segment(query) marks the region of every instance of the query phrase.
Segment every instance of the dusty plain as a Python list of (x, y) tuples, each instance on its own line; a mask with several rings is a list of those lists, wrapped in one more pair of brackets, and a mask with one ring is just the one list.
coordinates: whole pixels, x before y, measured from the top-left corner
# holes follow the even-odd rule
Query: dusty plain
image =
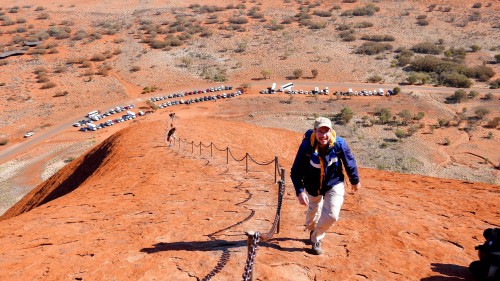
[[(478, 94), (459, 103), (449, 99), (458, 88), (435, 86), (432, 77), (426, 85), (407, 85), (408, 69), (396, 65), (396, 48), (408, 48), (423, 42), (466, 51), (463, 63), (470, 67), (485, 65), (495, 73), (489, 80), (499, 79), (500, 67), (493, 57), (500, 53), (499, 1), (483, 2), (480, 8), (471, 8), (478, 1), (308, 1), (227, 1), (215, 4), (209, 1), (100, 1), (1, 1), (0, 51), (27, 50), (26, 54), (0, 59), (0, 214), (4, 214), (0, 232), (0, 280), (203, 280), (226, 256), (230, 257), (213, 280), (240, 279), (246, 254), (244, 230), (267, 230), (274, 218), (276, 195), (272, 169), (253, 166), (247, 175), (240, 164), (225, 165), (225, 155), (209, 157), (208, 152), (191, 153), (191, 147), (167, 148), (164, 139), (169, 112), (176, 112), (178, 135), (185, 140), (231, 148), (239, 158), (247, 152), (261, 162), (277, 157), (288, 172), (303, 132), (310, 127), (316, 115), (333, 117), (348, 106), (355, 115), (347, 124), (336, 122), (334, 130), (348, 141), (361, 166), (364, 188), (360, 193), (347, 195), (342, 218), (326, 239), (326, 254), (318, 258), (308, 253), (302, 226), (303, 209), (298, 206), (289, 178), (284, 202), (282, 229), (275, 239), (260, 246), (256, 265), (256, 280), (472, 280), (465, 267), (477, 257), (473, 247), (480, 242), (483, 228), (500, 226), (499, 174), (500, 161), (498, 127), (487, 126), (500, 115), (500, 91), (477, 79), (466, 92), (474, 91)], [(148, 98), (213, 87), (227, 85), (244, 89), (244, 96), (153, 110)], [(79, 132), (72, 124), (89, 112), (134, 103), (137, 109), (153, 113), (94, 132)], [(330, 95), (263, 95), (258, 92), (274, 83), (295, 82), (295, 89), (330, 88)], [(375, 55), (356, 54), (363, 34), (394, 36), (391, 49)], [(335, 91), (389, 89), (399, 86), (403, 92), (392, 97), (332, 95)], [(344, 11), (371, 4), (381, 8), (371, 16), (341, 16)], [(280, 24), (307, 8), (312, 21)], [(375, 124), (381, 109), (389, 109), (394, 117), (385, 124)], [(354, 41), (342, 41), (341, 34), (344, 25), (357, 37)], [(424, 116), (403, 122), (403, 111), (416, 115), (423, 111)], [(22, 42), (44, 39), (39, 47), (25, 47)], [(400, 140), (394, 133), (399, 130), (407, 133)], [(480, 109), (488, 113), (480, 119), (476, 113)], [(28, 130), (36, 133), (30, 138), (22, 137)], [(249, 23), (233, 24), (243, 16)], [(418, 19), (429, 21), (429, 25), (417, 25)], [(59, 190), (69, 184), (71, 193)], [(296, 69), (302, 70), (300, 77), (294, 77)]]

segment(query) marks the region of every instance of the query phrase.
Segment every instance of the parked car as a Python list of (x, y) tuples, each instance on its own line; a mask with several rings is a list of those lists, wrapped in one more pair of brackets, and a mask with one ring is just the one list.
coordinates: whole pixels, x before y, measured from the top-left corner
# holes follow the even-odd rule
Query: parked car
[(31, 131), (29, 132), (27, 132), (24, 136), (24, 138), (27, 138), (33, 136), (35, 133)]

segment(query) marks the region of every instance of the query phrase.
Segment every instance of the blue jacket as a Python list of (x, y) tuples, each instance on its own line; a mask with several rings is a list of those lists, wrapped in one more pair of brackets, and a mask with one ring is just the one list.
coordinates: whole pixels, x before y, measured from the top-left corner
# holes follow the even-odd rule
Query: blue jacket
[(354, 185), (359, 183), (359, 175), (355, 159), (344, 139), (335, 136), (335, 132), (332, 132), (335, 143), (331, 141), (324, 159), (320, 157), (316, 148), (316, 143), (314, 134), (311, 129), (306, 134), (299, 148), (291, 170), (291, 178), (296, 191), (297, 196), (305, 190), (312, 196), (324, 195), (328, 191), (335, 185), (344, 181), (344, 175), (342, 171), (342, 166), (344, 167), (349, 178), (350, 183)]

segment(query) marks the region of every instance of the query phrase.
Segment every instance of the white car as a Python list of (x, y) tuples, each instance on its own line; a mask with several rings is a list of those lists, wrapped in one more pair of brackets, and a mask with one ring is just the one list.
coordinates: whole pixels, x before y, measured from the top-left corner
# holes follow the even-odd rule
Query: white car
[(31, 132), (26, 133), (24, 136), (24, 138), (27, 138), (33, 136), (35, 133), (31, 131)]

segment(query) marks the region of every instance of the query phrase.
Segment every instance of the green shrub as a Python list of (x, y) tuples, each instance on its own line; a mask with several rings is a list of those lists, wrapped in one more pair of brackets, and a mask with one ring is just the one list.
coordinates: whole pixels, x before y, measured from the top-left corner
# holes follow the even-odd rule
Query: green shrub
[(457, 90), (452, 96), (451, 98), (457, 103), (460, 103), (468, 99), (466, 91), (462, 90)]
[(350, 10), (347, 10), (341, 13), (341, 16), (371, 16), (375, 14), (376, 11), (377, 13), (380, 9), (379, 7), (371, 3), (363, 7), (358, 7), (354, 9)]
[(393, 41), (395, 40), (394, 36), (390, 35), (363, 35), (361, 38), (361, 40), (372, 41), (377, 42), (381, 42), (385, 41), (386, 42)]
[(37, 18), (37, 19), (42, 20), (49, 19), (50, 17), (51, 16), (47, 13), (42, 13), (38, 15)]
[(494, 99), (494, 95), (491, 93), (487, 93), (485, 96), (485, 100), (493, 100)]
[(442, 53), (443, 49), (443, 47), (442, 46), (438, 46), (432, 43), (426, 42), (424, 43), (419, 43), (411, 47), (411, 50), (415, 52), (415, 53), (430, 54), (434, 54), (436, 55)]
[(476, 116), (480, 119), (482, 119), (491, 112), (490, 111), (490, 110), (484, 107), (480, 107), (475, 110), (475, 112)]
[(425, 26), (429, 25), (429, 21), (425, 19), (419, 19), (415, 22), (420, 26)]
[(228, 21), (233, 24), (244, 24), (248, 23), (248, 19), (246, 17), (238, 16), (237, 17), (233, 17), (229, 18), (229, 20)]
[(319, 22), (313, 21), (315, 22), (310, 22), (308, 25), (310, 30), (311, 29), (315, 30), (319, 29), (323, 29), (326, 28), (327, 24), (327, 22)]
[(345, 124), (349, 123), (352, 118), (353, 118), (354, 114), (354, 113), (350, 107), (344, 107), (340, 112), (339, 116), (338, 116), (342, 123)]
[(487, 128), (497, 128), (500, 124), (500, 117), (496, 117), (491, 120), (489, 121), (488, 122), (486, 125)]
[(404, 111), (400, 111), (397, 115), (402, 119), (403, 123), (403, 124), (407, 125), (413, 118), (413, 116), (409, 110), (402, 110)]
[(394, 47), (392, 45), (388, 43), (370, 42), (366, 42), (357, 48), (355, 52), (358, 54), (362, 54), (371, 55), (377, 54), (386, 50), (390, 50)]
[(394, 133), (395, 133), (396, 137), (398, 137), (398, 139), (401, 139), (405, 137), (406, 136), (406, 132), (401, 129), (397, 128), (399, 129), (396, 129)]
[(139, 66), (135, 65), (137, 66), (133, 66), (130, 68), (130, 72), (136, 72), (141, 70), (140, 66)]
[(312, 77), (315, 78), (317, 77), (318, 73), (319, 73), (317, 69), (312, 69), (311, 72)]
[(53, 88), (57, 86), (57, 84), (53, 82), (49, 82), (45, 83), (44, 85), (42, 85), (40, 89), (46, 89)]
[(374, 24), (370, 22), (366, 21), (362, 21), (362, 22), (357, 23), (352, 27), (359, 28), (368, 28), (373, 26)]
[(423, 112), (419, 112), (412, 118), (415, 120), (420, 120), (424, 118), (425, 117), (425, 113)]
[(89, 59), (92, 61), (105, 61), (106, 59), (106, 57), (102, 54), (95, 54)]
[(303, 75), (303, 70), (301, 69), (295, 69), (294, 71), (293, 69), (293, 74), (296, 79), (298, 79), (302, 77)]
[(392, 114), (391, 110), (387, 108), (382, 108), (378, 114), (379, 114), (379, 119), (380, 123), (385, 124), (391, 121), (393, 115)]
[(480, 12), (476, 11), (472, 11), (474, 12), (470, 15), (469, 16), (469, 20), (472, 21), (479, 21), (481, 19), (481, 15)]
[(469, 100), (470, 99), (473, 99), (477, 97), (479, 94), (477, 91), (470, 91), (468, 95)]
[(439, 75), (439, 80), (441, 84), (446, 86), (458, 88), (468, 88), (472, 85), (472, 81), (464, 75), (457, 72), (444, 72)]
[(477, 2), (473, 4), (472, 7), (473, 8), (481, 8), (482, 7), (482, 3), (478, 2)]
[(393, 94), (396, 95), (400, 93), (401, 91), (400, 87), (395, 87), (393, 90)]
[(374, 75), (370, 76), (367, 80), (367, 82), (372, 83), (378, 83), (382, 81), (384, 79), (381, 76), (377, 75)]
[(313, 12), (313, 16), (314, 15), (321, 17), (330, 17), (332, 16), (332, 12), (331, 12), (327, 10), (316, 10)]
[[(489, 82), (490, 89), (496, 89), (500, 88), (500, 78), (498, 78), (494, 80)], [(490, 92), (489, 94), (491, 94)]]

